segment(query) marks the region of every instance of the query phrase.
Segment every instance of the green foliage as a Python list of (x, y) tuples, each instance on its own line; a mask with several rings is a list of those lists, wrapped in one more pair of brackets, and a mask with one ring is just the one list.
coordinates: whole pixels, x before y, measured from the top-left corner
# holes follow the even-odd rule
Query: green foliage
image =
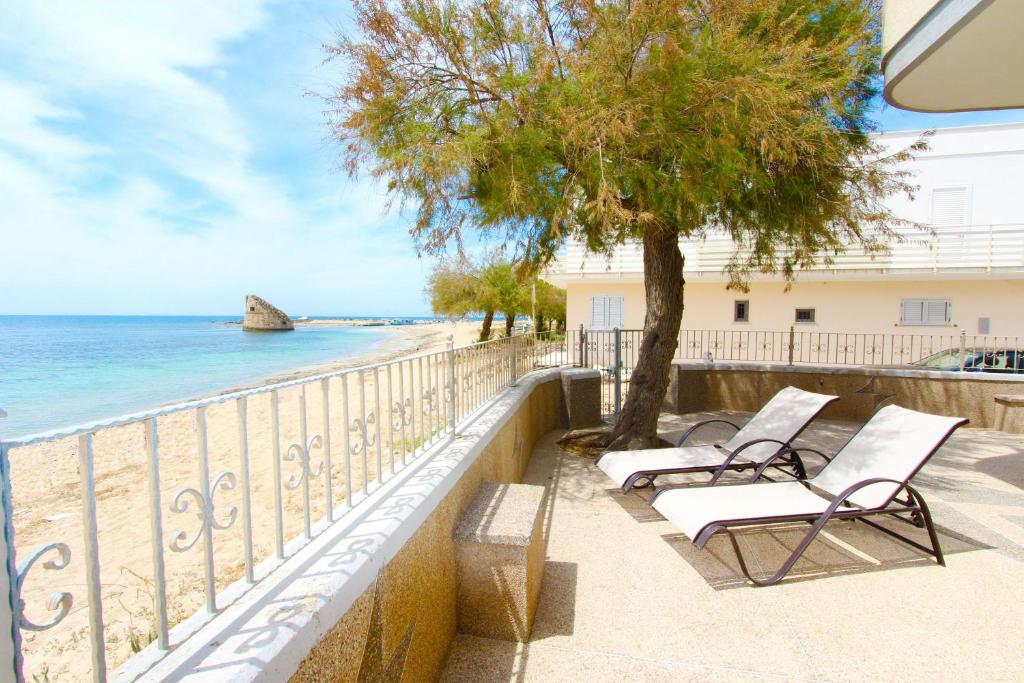
[(357, 36), (344, 36), (328, 50), (345, 63), (350, 79), (330, 100), (335, 134), (343, 143), (351, 172), (364, 165), (388, 181), (391, 193), (418, 206), (413, 234), (422, 248), (440, 253), (471, 226), (502, 238), (535, 265), (547, 261), (567, 235), (575, 235), (599, 252), (653, 229), (695, 238), (712, 229), (724, 230), (740, 245), (730, 267), (734, 285), (742, 287), (750, 271), (793, 271), (816, 260), (827, 261), (849, 243), (880, 251), (900, 221), (881, 203), (887, 195), (912, 189), (895, 166), (917, 148), (886, 157), (870, 138), (869, 105), (878, 92), (879, 31), (876, 0), (574, 0), (521, 2), (513, 0), (356, 0)]
[(472, 313), (484, 314), (485, 318), (480, 340), (487, 340), (490, 335), (490, 321), (495, 311), (502, 312), (506, 318), (506, 334), (510, 333), (512, 322), (517, 314), (530, 308), (530, 289), (511, 262), (494, 253), (476, 265), (464, 259), (459, 261), (443, 260), (436, 265), (428, 278), (426, 293), (430, 300), (433, 312), (454, 319), (461, 319)]
[(437, 315), (443, 315), (451, 319), (461, 319), (472, 313), (485, 311), (481, 282), (468, 264), (450, 261), (440, 261), (433, 269), (427, 280), (426, 292), (431, 304), (432, 312)]
[(542, 280), (537, 280), (536, 285), (536, 302), (537, 328), (539, 332), (544, 326), (544, 320), (555, 321), (560, 329), (564, 329), (566, 321), (566, 291)]

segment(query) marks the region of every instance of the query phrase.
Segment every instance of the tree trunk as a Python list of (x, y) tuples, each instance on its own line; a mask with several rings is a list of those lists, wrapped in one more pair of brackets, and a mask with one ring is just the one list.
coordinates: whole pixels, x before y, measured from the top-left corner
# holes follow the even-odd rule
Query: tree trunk
[(538, 313), (535, 322), (535, 331), (540, 332), (544, 331), (544, 325), (545, 321), (543, 313)]
[(491, 328), (494, 315), (494, 310), (487, 310), (485, 313), (478, 341), (483, 342), (489, 340), (491, 332)]
[(664, 230), (646, 230), (643, 237), (643, 250), (646, 309), (642, 343), (637, 358), (637, 363), (631, 375), (629, 390), (619, 417), (610, 436), (608, 449), (613, 450), (629, 450), (658, 447), (657, 422), (669, 382), (669, 373), (677, 345), (683, 309), (683, 258), (678, 245), (679, 230), (669, 228)]
[(516, 315), (517, 314), (513, 311), (505, 313), (505, 333), (507, 337), (511, 337), (513, 330)]

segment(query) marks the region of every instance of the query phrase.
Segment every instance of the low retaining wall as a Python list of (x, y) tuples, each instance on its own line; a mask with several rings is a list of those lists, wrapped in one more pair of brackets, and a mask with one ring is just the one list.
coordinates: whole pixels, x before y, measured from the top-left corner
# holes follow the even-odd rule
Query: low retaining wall
[[(559, 373), (550, 372), (513, 391), (520, 394), (518, 406), (499, 406), (491, 410), (507, 412), (500, 421), (479, 435), (479, 452), (464, 455), (470, 464), (398, 553), (383, 566), (373, 583), (359, 597), (341, 619), (329, 629), (290, 679), (294, 682), (377, 680), (435, 680), (443, 667), (451, 640), (456, 633), (457, 595), (454, 530), (482, 482), (516, 483), (522, 481), (534, 444), (540, 436), (558, 426), (562, 412)], [(374, 677), (389, 670), (394, 676)]]
[(459, 424), (455, 437), (440, 443), (409, 464), (336, 522), (318, 530), (317, 536), (205, 624), (141, 676), (141, 680), (272, 682), (285, 681), (434, 680), (442, 669), (456, 626), (456, 574), (453, 530), (483, 481), (506, 483), (521, 481), (536, 439), (560, 424), (563, 408), (559, 369), (532, 372)]
[(1010, 412), (1024, 409), (1024, 405), (1011, 403), (996, 396), (1024, 395), (1024, 376), (976, 373), (935, 372), (917, 370), (820, 366), (796, 366), (744, 363), (676, 363), (674, 367), (665, 408), (680, 414), (710, 410), (733, 410), (756, 411), (780, 389), (789, 386), (841, 397), (823, 412), (822, 417), (864, 421), (883, 405), (891, 403), (924, 412), (969, 418), (970, 426), (1023, 433), (1022, 421)]

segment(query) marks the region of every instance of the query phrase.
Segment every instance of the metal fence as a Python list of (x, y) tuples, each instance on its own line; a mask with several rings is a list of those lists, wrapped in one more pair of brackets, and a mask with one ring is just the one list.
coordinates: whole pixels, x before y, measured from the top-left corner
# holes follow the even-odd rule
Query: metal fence
[[(675, 355), (676, 360), (726, 361), (880, 367), (908, 366), (934, 356), (930, 366), (936, 369), (1024, 374), (1024, 338), (959, 334), (886, 334), (804, 331), (794, 326), (782, 331), (726, 330), (681, 330)], [(602, 381), (602, 413), (607, 418), (617, 417), (627, 391), (637, 360), (644, 331), (635, 329), (611, 330), (588, 330), (581, 328), (567, 332), (566, 362), (600, 370)]]
[(933, 356), (932, 367), (956, 370), (1024, 373), (1024, 338), (1007, 336), (989, 336), (960, 334), (886, 334), (806, 331), (791, 327), (786, 331), (711, 330), (681, 330), (676, 357), (685, 360), (776, 362), (795, 364), (874, 366), (902, 366), (919, 363)]
[(438, 442), (452, 437), (460, 424), (530, 369), (569, 362), (565, 336), (544, 333), (515, 336), (411, 357), (202, 399), (59, 431), (0, 442), (0, 469), (5, 529), (0, 549), (10, 560), (0, 571), (0, 584), (11, 600), (0, 600), (0, 669), (13, 665), (18, 680), (89, 679), (103, 681), (121, 665), (120, 676), (129, 676), (141, 650), (151, 662), (176, 646), (241, 593)]

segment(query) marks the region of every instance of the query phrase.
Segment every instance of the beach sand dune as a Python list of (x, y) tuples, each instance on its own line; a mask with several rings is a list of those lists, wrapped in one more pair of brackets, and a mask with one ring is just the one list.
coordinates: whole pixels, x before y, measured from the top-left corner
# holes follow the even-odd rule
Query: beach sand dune
[[(19, 561), (44, 544), (62, 542), (70, 547), (71, 561), (67, 569), (47, 569), (42, 563), (58, 556), (51, 550), (30, 571), (22, 592), (28, 619), (43, 624), (55, 615), (46, 604), (54, 591), (71, 592), (75, 598), (69, 615), (51, 631), (22, 631), (26, 679), (77, 680), (89, 678), (90, 651), (78, 439), (63, 439), (10, 451), (16, 548)], [(107, 662), (111, 672), (156, 636), (153, 605), (154, 573), (149, 469), (145, 423), (99, 430), (93, 438), (96, 501)], [(322, 519), (327, 511), (325, 481), (329, 473), (335, 506), (343, 504), (346, 496), (378, 480), (378, 458), (385, 473), (400, 465), (403, 454), (439, 428), (444, 418), (439, 402), (433, 410), (395, 411), (400, 383), (404, 394), (443, 387), (443, 367), (419, 360), (391, 370), (389, 411), (387, 374), (381, 370), (328, 381), (332, 451), (332, 470), (309, 480), (312, 521)], [(157, 419), (162, 537), (170, 626), (204, 607), (204, 539), (200, 536), (190, 548), (177, 553), (171, 548), (189, 545), (202, 527), (199, 501), (183, 489), (200, 489), (195, 410), (166, 415)], [(230, 487), (224, 478), (213, 494), (215, 520), (225, 524), (236, 507), (238, 518), (226, 529), (213, 531), (213, 552), (217, 589), (222, 590), (245, 574), (238, 401), (210, 405), (205, 414), (211, 482), (223, 472), (234, 473), (236, 486)], [(254, 562), (273, 557), (276, 550), (274, 457), (271, 394), (248, 397), (246, 407)], [(473, 342), (477, 325), (461, 323), (392, 327), (394, 334), (371, 352), (319, 370), (358, 366), (445, 349), (447, 334), (454, 334), (456, 346)], [(300, 424), (301, 386), (278, 391), (281, 449), (301, 443)], [(303, 486), (282, 487), (283, 535), (286, 541), (304, 533)], [(323, 433), (323, 387), (318, 383), (305, 385), (307, 439)], [(381, 446), (360, 447), (362, 434), (350, 430), (363, 405), (376, 416), (367, 436)], [(299, 460), (279, 461), (284, 481), (301, 473)], [(309, 455), (313, 471), (324, 459), (323, 448), (312, 448)], [(340, 408), (347, 390), (350, 409), (347, 424)], [(345, 458), (345, 436), (355, 454)]]

